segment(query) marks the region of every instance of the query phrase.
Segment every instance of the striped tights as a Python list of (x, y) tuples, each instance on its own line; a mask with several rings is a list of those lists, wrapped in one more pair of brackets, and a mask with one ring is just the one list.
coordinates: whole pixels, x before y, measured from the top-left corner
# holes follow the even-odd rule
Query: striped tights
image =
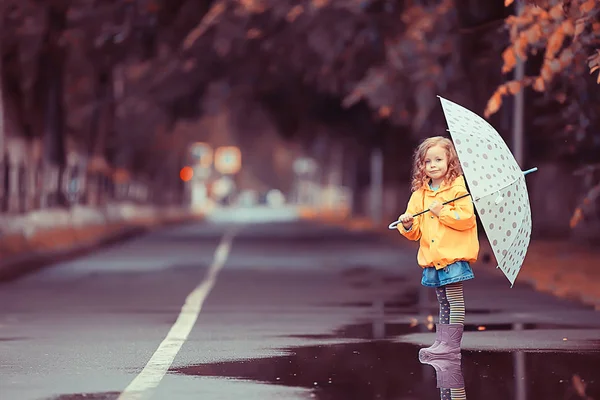
[(464, 325), (465, 315), (465, 306), (463, 290), (463, 282), (458, 282), (436, 288), (436, 294), (439, 305), (439, 324), (459, 324)]
[(440, 390), (441, 400), (466, 400), (466, 393), (464, 388), (459, 388), (461, 389), (442, 389)]
[[(463, 282), (459, 282), (436, 288), (436, 294), (439, 305), (439, 324), (459, 324), (464, 325), (465, 315), (465, 306), (463, 288)], [(466, 400), (465, 388), (458, 388), (456, 389), (440, 389), (441, 400)]]

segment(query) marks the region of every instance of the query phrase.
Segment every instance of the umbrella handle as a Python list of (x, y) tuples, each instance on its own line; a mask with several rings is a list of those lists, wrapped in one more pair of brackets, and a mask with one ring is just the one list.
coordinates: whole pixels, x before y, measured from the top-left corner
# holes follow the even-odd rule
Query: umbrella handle
[[(471, 195), (468, 193), (467, 194), (460, 196), (456, 198), (443, 203), (441, 204), (444, 205), (450, 203), (463, 198)], [(400, 221), (393, 221), (388, 227), (388, 229), (392, 230), (397, 228), (397, 227), (400, 223)], [(535, 167), (525, 171), (523, 171), (523, 175), (527, 175), (538, 170), (538, 169), (539, 168)], [(413, 215), (413, 218), (426, 213), (430, 211), (430, 209), (427, 209)]]
[[(445, 205), (460, 199), (470, 196), (470, 193), (468, 193), (448, 201), (447, 201), (441, 204)], [(402, 222), (400, 221), (393, 221), (387, 228), (392, 230), (397, 228), (397, 226)], [(413, 215), (413, 218), (426, 213), (430, 211), (430, 209), (429, 208), (424, 210)]]

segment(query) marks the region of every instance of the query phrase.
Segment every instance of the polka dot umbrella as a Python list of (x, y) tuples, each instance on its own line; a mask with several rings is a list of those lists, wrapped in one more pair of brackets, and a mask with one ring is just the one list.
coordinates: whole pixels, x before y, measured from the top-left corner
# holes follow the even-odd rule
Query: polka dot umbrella
[(440, 97), (443, 110), (469, 189), (471, 196), (492, 248), (499, 267), (513, 286), (524, 261), (530, 240), (531, 228), (531, 212), (525, 178), (525, 174), (538, 170), (536, 168), (523, 172), (501, 136), (485, 119), (465, 108), (444, 98)]

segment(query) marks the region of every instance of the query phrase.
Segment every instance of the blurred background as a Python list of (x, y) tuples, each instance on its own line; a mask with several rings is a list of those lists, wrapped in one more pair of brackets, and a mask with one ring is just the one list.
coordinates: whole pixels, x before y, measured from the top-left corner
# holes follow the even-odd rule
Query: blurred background
[(436, 95), (441, 95), (485, 117), (502, 134), (523, 169), (539, 166), (535, 179), (529, 179), (535, 236), (597, 240), (600, 221), (597, 208), (600, 176), (599, 94), (600, 32), (599, 7), (595, 0), (552, 1), (468, 0), (411, 1), (375, 0), (168, 0), (2, 0), (0, 144), (1, 167), (0, 206), (6, 217), (40, 210), (97, 207), (117, 202), (158, 206), (189, 206), (201, 213), (229, 207), (276, 207), (362, 219), (383, 226), (403, 212), (409, 195), (410, 157), (415, 146), (423, 137), (445, 134), (446, 124)]
[[(168, 374), (156, 398), (197, 398), (201, 390), (221, 394), (230, 381), (184, 380), (182, 376), (234, 377), (304, 388), (322, 399), (439, 398), (433, 368), (417, 363), (418, 346), (430, 342), (438, 305), (434, 292), (421, 286), (414, 246), (386, 227), (404, 212), (410, 193), (411, 155), (423, 138), (448, 133), (438, 94), (486, 118), (505, 139), (522, 169), (539, 168), (526, 178), (533, 216), (533, 238), (514, 290), (497, 270), (482, 229), (477, 283), (468, 288), (465, 371), (472, 399), (599, 399), (600, 275), (600, 2), (589, 0), (0, 0), (0, 283), (39, 269), (28, 278), (5, 285), (0, 292), (0, 350), (3, 399), (82, 399), (113, 399), (149, 360), (164, 333), (181, 308), (190, 329), (172, 342), (186, 346), (176, 360), (158, 357)], [(347, 339), (378, 340), (390, 338), (402, 343), (322, 346)], [(123, 236), (151, 227), (199, 220), (122, 241)], [(252, 397), (246, 386), (234, 386), (232, 398), (285, 398), (281, 395)], [(229, 229), (239, 221), (264, 223), (234, 234)], [(279, 350), (313, 343), (289, 356)], [(190, 331), (202, 308), (201, 328)], [(225, 262), (213, 294), (203, 303)], [(110, 239), (118, 245), (99, 248)]]

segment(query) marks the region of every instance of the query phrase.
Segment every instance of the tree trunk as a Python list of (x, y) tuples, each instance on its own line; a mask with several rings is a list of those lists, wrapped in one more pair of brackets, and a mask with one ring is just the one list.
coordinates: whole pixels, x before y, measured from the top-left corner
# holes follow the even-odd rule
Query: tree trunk
[(67, 7), (60, 7), (52, 3), (47, 10), (47, 26), (43, 44), (44, 48), (39, 60), (37, 82), (38, 106), (43, 116), (43, 160), (45, 181), (50, 183), (50, 187), (45, 189), (45, 201), (46, 205), (67, 206), (68, 202), (63, 190), (63, 178), (66, 165), (65, 142), (64, 87), (64, 77), (65, 51), (59, 42), (62, 33), (66, 27), (66, 17)]
[[(90, 129), (90, 137), (88, 151), (89, 159), (96, 164), (99, 164), (99, 160), (106, 160), (106, 142), (113, 129), (115, 112), (114, 103), (113, 74), (112, 67), (109, 61), (109, 65), (101, 66), (96, 74), (96, 105), (94, 108)], [(90, 204), (97, 204), (103, 201), (103, 193), (100, 189), (101, 181), (98, 171), (94, 170), (87, 181), (86, 190)]]

